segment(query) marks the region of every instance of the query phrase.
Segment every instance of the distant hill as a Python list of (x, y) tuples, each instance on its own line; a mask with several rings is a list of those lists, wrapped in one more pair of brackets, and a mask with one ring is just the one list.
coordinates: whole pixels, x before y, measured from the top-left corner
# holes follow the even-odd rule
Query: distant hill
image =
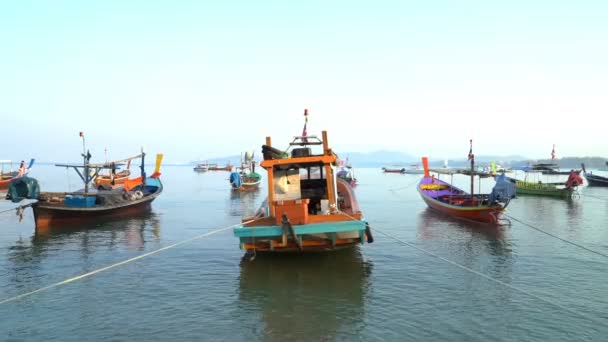
[[(341, 159), (348, 159), (351, 164), (355, 167), (407, 167), (411, 165), (420, 163), (420, 158), (404, 152), (395, 151), (382, 150), (367, 153), (357, 152), (342, 152), (338, 154)], [(532, 160), (520, 155), (496, 156), (498, 155), (481, 155), (475, 157), (476, 164), (481, 165), (489, 165), (490, 162), (494, 162), (504, 167), (512, 167), (529, 165), (537, 163), (547, 163), (552, 161), (546, 159)], [(585, 163), (586, 167), (592, 169), (605, 168), (607, 159), (600, 157), (564, 157), (555, 162), (562, 168), (573, 168), (580, 169), (581, 163)], [(190, 165), (206, 162), (224, 165), (229, 162), (235, 165), (240, 163), (241, 155), (234, 155), (218, 158), (212, 158), (207, 160), (195, 161), (191, 161)], [(471, 164), (464, 158), (460, 159), (447, 159), (449, 167), (467, 167)], [(429, 163), (431, 167), (443, 166), (445, 159), (431, 159)], [(262, 158), (261, 153), (255, 153), (255, 159), (259, 161)]]

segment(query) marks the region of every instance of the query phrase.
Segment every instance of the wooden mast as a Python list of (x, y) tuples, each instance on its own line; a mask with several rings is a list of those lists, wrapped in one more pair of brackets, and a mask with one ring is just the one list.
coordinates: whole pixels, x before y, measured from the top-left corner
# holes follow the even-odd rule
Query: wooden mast
[(470, 188), (471, 188), (470, 192), (472, 201), (474, 198), (474, 174), (475, 170), (474, 165), (474, 155), (472, 152), (472, 139), (470, 139), (470, 148), (469, 157), (471, 164), (471, 183)]

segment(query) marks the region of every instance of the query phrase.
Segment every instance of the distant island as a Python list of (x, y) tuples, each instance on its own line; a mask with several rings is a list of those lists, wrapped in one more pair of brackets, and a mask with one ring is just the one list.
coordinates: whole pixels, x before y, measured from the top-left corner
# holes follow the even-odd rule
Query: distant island
[[(481, 155), (475, 157), (476, 164), (482, 166), (489, 165), (490, 162), (494, 162), (506, 168), (524, 166), (540, 163), (556, 163), (561, 169), (580, 169), (583, 162), (588, 169), (605, 168), (608, 159), (601, 157), (565, 157), (552, 161), (549, 159), (530, 159), (520, 155), (499, 156), (495, 155)], [(420, 164), (420, 158), (404, 152), (381, 150), (367, 153), (357, 152), (345, 152), (339, 153), (339, 157), (344, 160), (348, 159), (349, 163), (355, 167), (379, 167), (408, 167), (415, 164)], [(240, 155), (234, 155), (218, 158), (212, 158), (202, 161), (192, 161), (187, 165), (194, 165), (205, 162), (216, 163), (221, 165), (229, 162), (234, 165), (240, 163)], [(449, 167), (467, 167), (470, 165), (466, 158), (460, 159), (447, 159)], [(444, 159), (431, 159), (429, 163), (431, 167), (443, 166), (446, 160)]]

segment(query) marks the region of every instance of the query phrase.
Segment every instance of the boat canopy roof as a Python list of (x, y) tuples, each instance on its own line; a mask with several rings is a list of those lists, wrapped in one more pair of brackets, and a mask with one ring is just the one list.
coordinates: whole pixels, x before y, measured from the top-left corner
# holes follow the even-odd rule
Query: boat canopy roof
[(120, 160), (107, 162), (103, 163), (89, 163), (84, 165), (82, 164), (55, 164), (55, 166), (62, 167), (85, 168), (85, 167), (89, 168), (100, 169), (108, 169), (124, 165), (124, 163), (130, 162), (132, 160), (141, 158), (146, 155), (142, 152), (141, 154), (131, 157)]
[(486, 178), (493, 177), (496, 175), (486, 172), (476, 171), (472, 171), (468, 169), (459, 169), (456, 168), (452, 169), (429, 169), (429, 172), (431, 172), (439, 174), (445, 174), (452, 175), (457, 174), (478, 176), (482, 178)]

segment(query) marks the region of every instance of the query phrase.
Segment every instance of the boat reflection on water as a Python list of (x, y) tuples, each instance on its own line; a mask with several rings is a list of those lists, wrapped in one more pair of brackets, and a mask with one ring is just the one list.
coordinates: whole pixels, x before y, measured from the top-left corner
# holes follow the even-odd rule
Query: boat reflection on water
[(454, 232), (448, 230), (446, 233), (446, 228), (452, 229), (457, 229), (463, 232), (468, 232), (473, 237), (479, 236), (490, 243), (505, 244), (505, 230), (509, 227), (506, 225), (490, 225), (485, 223), (453, 217), (436, 211), (430, 208), (426, 208), (420, 215), (418, 232), (421, 239), (426, 240), (433, 239), (442, 236), (447, 236)]
[(129, 251), (138, 250), (143, 250), (146, 243), (160, 241), (160, 216), (151, 212), (147, 212), (135, 217), (123, 220), (116, 220), (70, 228), (61, 227), (46, 230), (42, 233), (36, 231), (30, 239), (20, 239), (8, 248), (7, 258), (15, 266), (11, 272), (15, 272), (15, 279), (19, 279), (20, 273), (38, 268), (44, 258), (53, 258), (60, 254), (74, 254), (74, 257), (83, 260), (90, 258), (96, 250), (103, 248), (110, 250), (124, 249)]
[(261, 203), (262, 199), (260, 198), (261, 192), (259, 188), (251, 191), (237, 191), (231, 190), (228, 199), (228, 205), (226, 206), (227, 214), (231, 216), (242, 217), (246, 217), (253, 216), (258, 209)]
[[(249, 322), (253, 326), (260, 327), (256, 330), (257, 338), (264, 340), (282, 341), (299, 339), (316, 341), (334, 339), (338, 335), (356, 334), (356, 331), (343, 331), (362, 325), (365, 300), (370, 284), (370, 276), (373, 266), (371, 262), (365, 260), (358, 248), (351, 248), (330, 253), (308, 253), (304, 259), (301, 255), (287, 254), (272, 255), (259, 254), (251, 261), (249, 255), (245, 255), (241, 262), (239, 305), (237, 312), (248, 311), (259, 312), (259, 315), (242, 315), (247, 316), (260, 317), (262, 322)], [(235, 321), (239, 321), (239, 317), (235, 317)]]

